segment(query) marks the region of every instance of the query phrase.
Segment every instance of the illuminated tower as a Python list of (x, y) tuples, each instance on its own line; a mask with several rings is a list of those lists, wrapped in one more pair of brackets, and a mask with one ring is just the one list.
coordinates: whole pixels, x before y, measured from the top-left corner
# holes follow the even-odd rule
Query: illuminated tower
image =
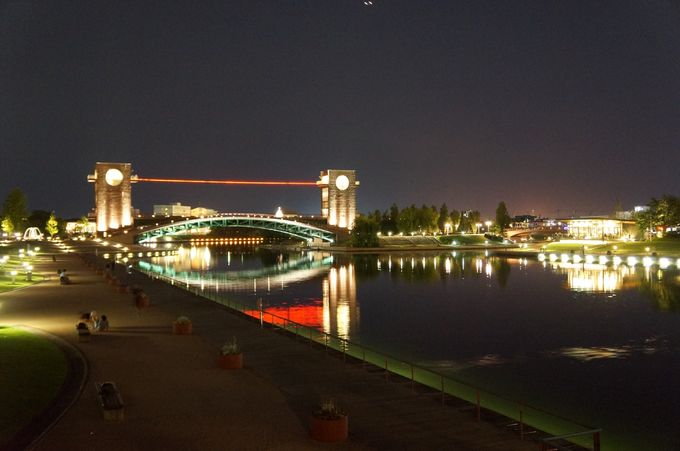
[(328, 224), (342, 228), (351, 229), (353, 228), (356, 212), (356, 190), (360, 183), (356, 179), (355, 170), (333, 170), (321, 171), (320, 178), (316, 183), (321, 190), (321, 208), (322, 216), (327, 219)]
[(131, 163), (111, 163), (97, 162), (93, 176), (88, 174), (88, 182), (94, 183), (95, 195), (95, 206), (97, 231), (104, 231), (128, 226), (132, 224), (131, 206), (131, 184), (137, 182), (137, 177), (132, 174)]

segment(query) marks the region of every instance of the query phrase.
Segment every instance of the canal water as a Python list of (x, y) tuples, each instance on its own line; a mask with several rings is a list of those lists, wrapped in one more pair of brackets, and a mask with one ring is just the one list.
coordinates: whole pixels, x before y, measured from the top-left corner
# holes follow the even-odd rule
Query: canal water
[(185, 247), (175, 256), (140, 262), (142, 268), (174, 277), (177, 281), (226, 296), (273, 313), (434, 370), (498, 394), (590, 426), (603, 428), (602, 441), (604, 450), (679, 450), (680, 444), (680, 273), (674, 264), (667, 268), (589, 263), (548, 262), (471, 253), (415, 253), (343, 256), (317, 253), (273, 253), (247, 248), (211, 247)]

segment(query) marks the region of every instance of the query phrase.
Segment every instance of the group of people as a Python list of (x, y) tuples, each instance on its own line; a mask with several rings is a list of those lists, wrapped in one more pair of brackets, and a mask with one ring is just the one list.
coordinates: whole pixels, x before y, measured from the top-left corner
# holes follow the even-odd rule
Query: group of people
[(91, 311), (93, 312), (83, 314), (82, 319), (86, 321), (90, 326), (93, 331), (109, 331), (109, 322), (107, 316), (103, 315), (99, 316), (96, 311)]

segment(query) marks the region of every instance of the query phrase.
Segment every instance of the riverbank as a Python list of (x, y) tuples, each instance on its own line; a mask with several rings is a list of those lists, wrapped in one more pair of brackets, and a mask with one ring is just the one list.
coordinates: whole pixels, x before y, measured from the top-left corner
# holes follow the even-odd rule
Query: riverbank
[[(469, 409), (456, 405), (444, 408), (425, 393), (412, 391), (408, 385), (387, 381), (381, 371), (368, 371), (361, 366), (346, 363), (313, 346), (261, 328), (258, 323), (234, 314), (223, 307), (137, 273), (127, 274), (121, 266), (115, 268), (118, 279), (144, 288), (151, 300), (151, 307), (139, 310), (134, 306), (130, 294), (115, 291), (73, 254), (78, 252), (78, 244), (74, 243), (74, 252), (66, 253), (55, 262), (44, 259), (37, 270), (49, 273), (60, 267), (67, 267), (73, 285), (62, 286), (53, 280), (3, 297), (3, 323), (32, 325), (58, 335), (79, 348), (90, 362), (90, 378), (79, 398), (35, 449), (44, 450), (83, 448), (121, 449), (328, 449), (308, 437), (307, 424), (310, 413), (322, 398), (333, 397), (350, 414), (350, 439), (333, 449), (399, 449), (522, 450), (536, 449), (535, 442), (520, 440), (517, 434), (501, 426), (483, 421), (479, 424)], [(103, 422), (92, 383), (107, 380), (116, 381), (125, 403), (125, 421), (118, 423)], [(111, 325), (110, 331), (93, 336), (90, 343), (78, 343), (74, 326), (80, 313), (93, 310), (108, 315)], [(217, 367), (216, 360), (221, 344), (236, 336), (245, 353), (245, 370), (225, 371)], [(180, 315), (189, 316), (193, 322), (194, 336), (171, 335), (171, 323)]]

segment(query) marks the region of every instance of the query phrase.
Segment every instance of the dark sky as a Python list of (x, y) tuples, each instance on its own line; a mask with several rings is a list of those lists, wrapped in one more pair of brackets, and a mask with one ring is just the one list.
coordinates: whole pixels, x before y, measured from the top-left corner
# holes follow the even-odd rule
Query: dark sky
[[(62, 217), (81, 216), (93, 206), (93, 188), (85, 181), (97, 161), (131, 162), (138, 176), (213, 179), (317, 180), (320, 169), (356, 169), (361, 183), (358, 198), (360, 211), (423, 203), (478, 210), (489, 217), (502, 199), (513, 214), (536, 212), (550, 216), (612, 212), (617, 202), (628, 208), (664, 194), (680, 194), (680, 7), (676, 1), (514, 1), (374, 0), (374, 6), (364, 6), (363, 0), (191, 1), (0, 1), (0, 198), (17, 186), (26, 191), (30, 209), (53, 209)], [(188, 186), (144, 183), (133, 186), (133, 204), (147, 213), (154, 203), (179, 202), (231, 211), (273, 212), (277, 206), (308, 213), (319, 212), (319, 195), (316, 188)]]

